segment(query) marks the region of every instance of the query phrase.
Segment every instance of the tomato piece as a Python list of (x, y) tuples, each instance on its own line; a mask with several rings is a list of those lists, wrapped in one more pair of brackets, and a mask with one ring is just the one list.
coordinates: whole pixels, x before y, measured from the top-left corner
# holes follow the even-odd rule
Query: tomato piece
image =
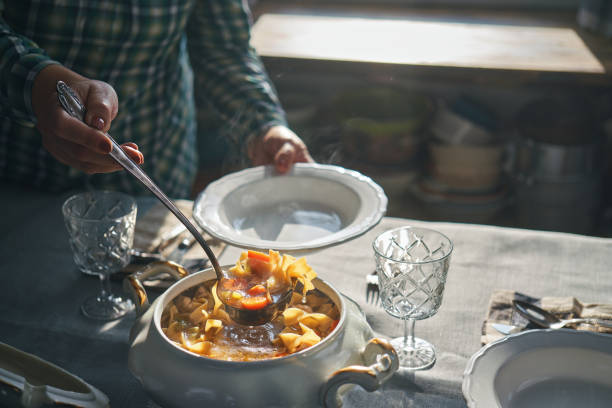
[(334, 330), (337, 326), (339, 322), (339, 320), (334, 320), (332, 323), (331, 327), (330, 328), (330, 332)]
[(268, 291), (267, 290), (264, 285), (258, 284), (248, 289), (247, 293), (251, 296), (263, 295), (264, 294)]
[(258, 251), (248, 250), (248, 258), (253, 259), (257, 259), (257, 260), (269, 263), (271, 259), (269, 255)]
[(251, 310), (256, 310), (261, 309), (268, 305), (269, 301), (267, 297), (263, 296), (257, 296), (253, 297), (246, 297), (241, 300), (241, 304), (244, 309)]

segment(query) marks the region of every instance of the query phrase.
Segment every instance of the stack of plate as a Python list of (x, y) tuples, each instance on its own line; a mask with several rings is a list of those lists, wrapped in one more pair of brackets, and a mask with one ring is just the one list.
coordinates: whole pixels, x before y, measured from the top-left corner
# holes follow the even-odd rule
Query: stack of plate
[(426, 174), (423, 180), (412, 187), (412, 193), (422, 202), (432, 218), (465, 222), (488, 223), (507, 203), (508, 189), (503, 183), (503, 170), (504, 146), (484, 127), (440, 103), (438, 109), (430, 127), (432, 137), (428, 144), (428, 160), (426, 164)]
[(473, 194), (481, 192), (487, 194), (497, 189), (500, 185), (502, 170), (502, 160), (503, 148), (500, 144), (477, 145), (457, 145), (432, 142), (429, 145), (431, 177), (441, 184), (445, 185), (447, 189), (459, 193)]
[(438, 220), (484, 224), (495, 223), (496, 216), (509, 205), (511, 198), (508, 187), (502, 184), (499, 188), (488, 192), (458, 193), (453, 190), (431, 178), (424, 178), (410, 187), (410, 191), (414, 197), (418, 199), (422, 205), (422, 210), (427, 218)]

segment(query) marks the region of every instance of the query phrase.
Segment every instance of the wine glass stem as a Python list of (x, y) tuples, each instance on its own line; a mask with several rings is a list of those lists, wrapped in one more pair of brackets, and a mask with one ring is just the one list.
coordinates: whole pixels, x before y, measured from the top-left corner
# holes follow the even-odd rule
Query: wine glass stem
[(411, 318), (406, 318), (408, 319), (404, 319), (404, 337), (403, 342), (404, 348), (409, 347), (407, 348), (414, 349), (415, 347), (414, 328), (415, 324), (415, 319)]
[(111, 296), (111, 289), (109, 276), (108, 274), (100, 273), (99, 276), (101, 285), (101, 289), (99, 294), (99, 298), (105, 299)]

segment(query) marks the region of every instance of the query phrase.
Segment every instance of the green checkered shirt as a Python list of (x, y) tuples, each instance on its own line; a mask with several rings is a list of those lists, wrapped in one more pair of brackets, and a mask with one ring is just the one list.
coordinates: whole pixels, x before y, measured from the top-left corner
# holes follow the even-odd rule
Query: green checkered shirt
[(246, 140), (270, 126), (286, 123), (276, 95), (260, 61), (249, 43), (250, 13), (245, 0), (133, 0), (129, 1), (63, 0), (0, 0), (0, 178), (34, 185), (54, 192), (84, 187), (116, 189), (135, 194), (145, 194), (144, 188), (124, 171), (90, 176), (56, 161), (42, 146), (40, 134), (34, 126), (36, 119), (32, 111), (31, 90), (35, 75), (48, 64), (60, 63), (82, 75), (107, 82), (116, 89), (119, 99), (119, 112), (109, 132), (119, 143), (135, 141), (145, 156), (144, 169), (169, 196), (187, 198), (197, 168), (195, 100), (202, 101), (202, 109), (213, 109), (224, 118), (224, 132), (235, 145), (242, 146), (243, 154)]

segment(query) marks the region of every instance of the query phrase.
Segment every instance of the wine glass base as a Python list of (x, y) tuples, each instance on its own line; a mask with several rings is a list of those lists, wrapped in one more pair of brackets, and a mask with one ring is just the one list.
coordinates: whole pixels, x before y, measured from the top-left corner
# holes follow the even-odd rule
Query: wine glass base
[(119, 318), (134, 310), (134, 305), (131, 300), (110, 294), (103, 296), (96, 296), (86, 299), (84, 303), (81, 306), (82, 313), (86, 316), (93, 319), (107, 321)]
[(404, 337), (400, 337), (391, 340), (391, 344), (397, 352), (399, 359), (400, 367), (410, 370), (420, 370), (430, 368), (435, 363), (436, 359), (435, 348), (431, 343), (419, 338), (414, 337), (414, 348), (410, 346), (410, 342), (404, 343)]

